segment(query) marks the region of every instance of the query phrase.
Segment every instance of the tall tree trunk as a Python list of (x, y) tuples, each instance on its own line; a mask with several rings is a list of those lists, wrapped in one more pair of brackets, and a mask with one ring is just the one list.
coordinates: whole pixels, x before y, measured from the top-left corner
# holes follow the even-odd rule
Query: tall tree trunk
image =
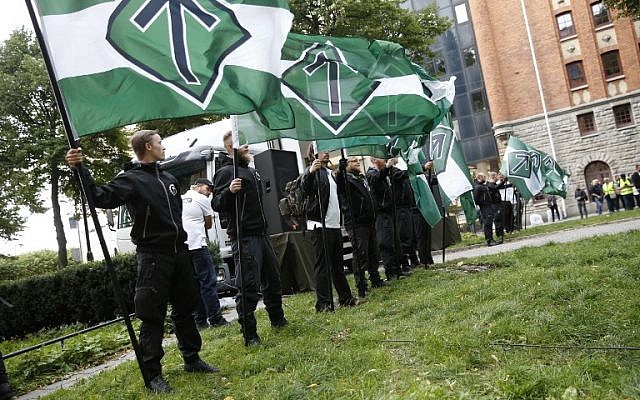
[(61, 269), (68, 265), (67, 250), (67, 241), (61, 216), (59, 200), (59, 189), (60, 171), (55, 165), (51, 169), (51, 197), (54, 222), (58, 247), (58, 264)]

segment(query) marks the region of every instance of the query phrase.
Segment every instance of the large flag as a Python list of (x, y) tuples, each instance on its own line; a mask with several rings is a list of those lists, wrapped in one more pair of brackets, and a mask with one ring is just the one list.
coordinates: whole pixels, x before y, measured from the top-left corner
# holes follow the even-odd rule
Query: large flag
[(559, 195), (566, 199), (566, 183), (569, 175), (563, 170), (551, 156), (526, 144), (514, 136), (510, 136), (501, 166), (501, 173), (509, 179), (516, 187), (526, 201), (541, 192), (549, 194)]
[(36, 6), (41, 28), (74, 133), (81, 136), (145, 120), (207, 114), (241, 114), (256, 110), (262, 122), (275, 129), (293, 127), (293, 117), (289, 106), (280, 91), (280, 52), (292, 23), (286, 0), (31, 0)]
[(473, 187), (471, 177), (460, 145), (451, 126), (449, 115), (435, 129), (431, 131), (429, 139), (429, 153), (433, 162), (433, 167), (436, 173), (440, 189), (445, 203), (452, 203), (456, 198), (460, 197), (461, 204), (463, 208), (467, 222), (471, 224), (476, 220), (477, 216), (471, 193)]
[(295, 117), (295, 129), (273, 131), (262, 126), (252, 114), (238, 116), (238, 129), (249, 144), (285, 137), (301, 140), (339, 139), (356, 136), (418, 135), (425, 131), (429, 131), (445, 112), (431, 98), (431, 94), (423, 85), (402, 47), (394, 43), (383, 41), (370, 42), (364, 39), (315, 36), (290, 34), (282, 50), (282, 91), (292, 107)]

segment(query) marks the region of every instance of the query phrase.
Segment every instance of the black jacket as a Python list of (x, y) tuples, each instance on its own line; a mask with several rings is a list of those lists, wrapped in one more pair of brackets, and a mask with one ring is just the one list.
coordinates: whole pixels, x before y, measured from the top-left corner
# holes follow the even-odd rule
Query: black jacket
[(178, 252), (186, 249), (185, 243), (187, 236), (182, 226), (182, 201), (178, 181), (170, 174), (160, 169), (158, 163), (137, 165), (115, 177), (112, 181), (104, 185), (96, 186), (87, 168), (80, 167), (79, 170), (87, 180), (88, 184), (87, 192), (93, 199), (95, 205), (100, 208), (111, 209), (125, 204), (133, 222), (130, 236), (138, 251), (149, 251)]
[(502, 201), (499, 190), (504, 187), (504, 183), (497, 184), (494, 182), (488, 182), (480, 183), (476, 181), (474, 184), (473, 193), (475, 204), (482, 208), (486, 207), (492, 204), (497, 204)]
[[(361, 175), (357, 176), (351, 173), (345, 173), (339, 170), (336, 176), (340, 206), (344, 219), (344, 224), (347, 229), (353, 229), (352, 214), (356, 226), (374, 226), (376, 215), (373, 201), (370, 193), (367, 187), (365, 178)], [(347, 197), (347, 191), (348, 189), (351, 200)], [(345, 185), (344, 176), (346, 175), (347, 185)]]
[(376, 168), (370, 167), (365, 175), (370, 189), (376, 212), (379, 213), (391, 213), (393, 210), (393, 201), (391, 188), (387, 181), (387, 177), (389, 176), (389, 169), (385, 168), (378, 170)]
[(389, 173), (390, 178), (393, 186), (393, 192), (395, 199), (395, 204), (397, 208), (406, 207), (415, 207), (415, 200), (409, 179), (408, 171), (399, 169), (395, 167), (391, 167)]
[[(256, 171), (245, 163), (240, 163), (238, 167), (238, 177), (243, 180), (243, 188), (236, 194), (240, 196), (240, 211), (243, 235), (257, 235), (266, 233), (266, 220), (263, 213), (262, 192), (262, 187), (260, 178)], [(230, 191), (229, 186), (234, 177), (233, 160), (228, 157), (223, 160), (222, 166), (216, 172), (214, 176), (214, 189), (212, 202), (212, 206), (214, 210), (225, 215), (229, 223), (227, 229), (227, 233), (232, 240), (237, 240), (235, 200), (235, 195)]]
[[(330, 194), (329, 176), (330, 170), (322, 168), (316, 173), (311, 173), (308, 167), (304, 172), (302, 177), (301, 184), (302, 189), (309, 199), (309, 202), (307, 208), (307, 216), (308, 220), (322, 222), (322, 215), (326, 216)], [(319, 203), (318, 196), (317, 176), (320, 176), (320, 190), (322, 197), (322, 201)], [(322, 214), (321, 215), (320, 203), (322, 206)]]
[(637, 171), (635, 171), (632, 175), (631, 173), (630, 179), (632, 183), (636, 188), (640, 190), (640, 173)]
[(578, 202), (585, 202), (588, 198), (587, 194), (586, 193), (583, 189), (576, 189), (574, 194), (575, 198)]

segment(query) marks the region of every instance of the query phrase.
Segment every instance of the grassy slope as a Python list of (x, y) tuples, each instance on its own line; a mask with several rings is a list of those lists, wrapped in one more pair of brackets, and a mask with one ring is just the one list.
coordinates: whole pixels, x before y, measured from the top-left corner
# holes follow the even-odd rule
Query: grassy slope
[(640, 397), (640, 352), (629, 351), (513, 349), (491, 345), (495, 341), (529, 343), (590, 345), (640, 345), (639, 321), (640, 231), (573, 243), (525, 249), (466, 262), (496, 265), (495, 269), (481, 273), (418, 271), (410, 278), (374, 292), (369, 303), (355, 309), (338, 310), (335, 314), (312, 314), (314, 295), (310, 293), (288, 299), (286, 311), (292, 325), (279, 331), (270, 330), (264, 312), (259, 312), (259, 329), (263, 339), (263, 346), (247, 349), (242, 346), (237, 326), (205, 332), (202, 357), (222, 368), (222, 373), (211, 376), (195, 376), (182, 372), (179, 354), (175, 346), (171, 346), (164, 361), (166, 378), (177, 388), (174, 396), (151, 396), (144, 391), (134, 363), (129, 363), (68, 390), (56, 392), (52, 397), (63, 399), (94, 398), (338, 399), (513, 398), (623, 398)]

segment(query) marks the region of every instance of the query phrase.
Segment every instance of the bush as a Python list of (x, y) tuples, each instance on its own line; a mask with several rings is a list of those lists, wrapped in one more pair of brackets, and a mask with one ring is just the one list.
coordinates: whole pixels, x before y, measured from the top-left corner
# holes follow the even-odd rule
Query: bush
[[(0, 281), (8, 281), (34, 277), (50, 273), (56, 273), (59, 269), (57, 257), (57, 252), (50, 250), (41, 250), (13, 257), (6, 257), (0, 258)], [(79, 265), (69, 257), (69, 266)]]
[[(0, 282), (0, 295), (15, 307), (10, 308), (2, 306), (0, 322), (0, 335), (6, 338), (25, 335), (42, 329), (80, 322), (81, 323), (94, 324), (115, 318), (119, 311), (114, 296), (111, 279), (107, 273), (104, 261), (99, 261), (63, 269), (51, 274), (9, 282)], [(123, 291), (129, 312), (133, 311), (133, 300), (137, 272), (135, 254), (126, 254), (114, 257), (113, 262), (119, 284)]]

